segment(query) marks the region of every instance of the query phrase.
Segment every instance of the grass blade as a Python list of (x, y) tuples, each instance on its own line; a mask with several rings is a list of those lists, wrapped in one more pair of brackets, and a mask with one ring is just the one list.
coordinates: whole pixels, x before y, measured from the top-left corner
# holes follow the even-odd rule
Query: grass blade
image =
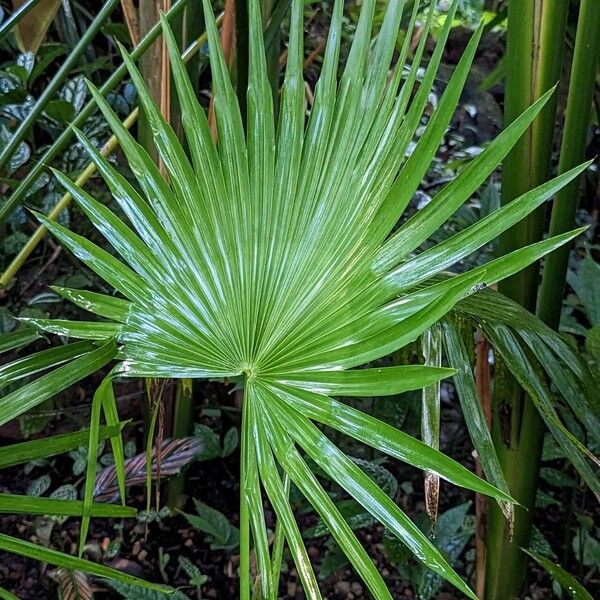
[(566, 591), (569, 596), (575, 600), (593, 600), (591, 595), (587, 591), (575, 578), (558, 565), (541, 555), (530, 550), (522, 549), (522, 551), (532, 558), (551, 575), (554, 580)]
[(140, 586), (147, 589), (160, 592), (165, 590), (164, 586), (147, 582), (120, 571), (92, 562), (78, 558), (47, 548), (0, 533), (0, 550), (54, 565), (84, 572), (100, 577)]

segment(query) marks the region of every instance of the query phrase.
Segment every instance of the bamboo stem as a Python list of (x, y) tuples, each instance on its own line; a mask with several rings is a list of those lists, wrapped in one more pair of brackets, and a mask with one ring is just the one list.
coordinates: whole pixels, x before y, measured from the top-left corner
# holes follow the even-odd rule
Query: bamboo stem
[[(193, 383), (191, 379), (183, 379), (178, 381), (175, 396), (175, 402), (173, 418), (173, 427), (172, 434), (175, 439), (185, 437), (190, 434), (193, 418)], [(183, 472), (169, 481), (168, 492), (168, 504), (172, 509), (181, 508), (181, 496), (184, 490), (185, 476)]]
[(124, 18), (133, 45), (136, 46), (139, 42), (140, 31), (137, 10), (133, 4), (133, 0), (121, 0), (121, 5)]
[[(558, 173), (561, 174), (584, 161), (587, 135), (595, 86), (596, 70), (600, 53), (600, 2), (596, 0), (581, 0), (571, 75)], [(560, 321), (563, 293), (568, 265), (570, 246), (565, 245), (550, 255), (546, 260), (541, 284), (538, 314), (549, 326), (557, 329)], [(571, 230), (575, 225), (575, 217), (579, 199), (580, 179), (579, 177), (557, 193), (552, 210), (549, 235), (553, 236)]]
[[(46, 226), (40, 225), (4, 272), (0, 278), (0, 286), (7, 286), (16, 275), (19, 270), (47, 233)], [(182, 54), (183, 62), (188, 62), (192, 57), (206, 42), (206, 33), (204, 33), (188, 47)], [(65, 208), (70, 204), (72, 197), (69, 193), (65, 193), (47, 217), (55, 221)], [(96, 172), (96, 166), (90, 162), (75, 181), (79, 187), (83, 187)], [(104, 156), (110, 155), (118, 145), (117, 137), (112, 135), (99, 151)], [(139, 108), (137, 107), (123, 120), (123, 124), (128, 130), (136, 121), (139, 114)], [(220, 23), (222, 19), (221, 14), (216, 23)]]
[[(4, 222), (16, 206), (23, 201), (28, 190), (37, 179), (45, 167), (53, 161), (72, 139), (74, 129), (70, 127), (64, 130), (39, 160), (29, 171), (27, 175), (0, 208), (0, 223)], [(131, 57), (134, 61), (140, 58), (159, 35), (161, 31), (161, 23), (156, 23), (131, 53)], [(99, 90), (102, 95), (106, 95), (117, 86), (127, 72), (124, 62), (117, 68)], [(90, 100), (78, 114), (72, 122), (72, 126), (79, 127), (92, 115), (96, 108), (96, 101)], [(174, 19), (185, 7), (190, 0), (179, 0), (165, 16), (168, 21)]]
[[(513, 531), (496, 505), (490, 505), (488, 517), (485, 599), (490, 600), (508, 600), (516, 597), (525, 574), (526, 558), (519, 548), (529, 546), (544, 428), (542, 420), (533, 404), (501, 361), (497, 361), (494, 381), (492, 433), (495, 447), (512, 496), (521, 504), (516, 507)], [(568, 0), (512, 0), (508, 7), (506, 72), (505, 121), (509, 123), (560, 79)], [(545, 108), (529, 130), (513, 148), (503, 164), (502, 200), (504, 204), (546, 181), (550, 174), (552, 141), (555, 127), (556, 100)], [(499, 291), (533, 312), (536, 305), (539, 270), (538, 264), (498, 284)], [(544, 227), (544, 209), (542, 208), (509, 230), (500, 240), (500, 255), (541, 239)]]
[(27, 135), (36, 120), (41, 114), (50, 100), (54, 96), (81, 56), (87, 48), (108, 17), (116, 7), (118, 0), (108, 0), (96, 17), (91, 25), (71, 52), (44, 90), (27, 116), (13, 133), (0, 154), (0, 169), (4, 168), (19, 145)]

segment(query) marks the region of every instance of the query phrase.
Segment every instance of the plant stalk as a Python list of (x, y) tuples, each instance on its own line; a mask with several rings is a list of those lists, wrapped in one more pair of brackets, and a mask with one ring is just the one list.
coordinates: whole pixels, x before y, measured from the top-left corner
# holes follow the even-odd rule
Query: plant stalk
[[(600, 3), (596, 0), (581, 0), (568, 97), (558, 172), (561, 174), (584, 161), (586, 152), (586, 142), (595, 87), (597, 65), (600, 54)], [(543, 271), (538, 310), (539, 317), (553, 328), (558, 329), (570, 250), (570, 245), (565, 245), (548, 256)], [(580, 178), (577, 178), (558, 192), (552, 208), (549, 235), (553, 236), (570, 230), (575, 226), (575, 219), (579, 198)]]
[[(485, 599), (490, 600), (509, 600), (517, 597), (524, 578), (527, 558), (520, 549), (529, 545), (544, 431), (543, 422), (534, 405), (501, 361), (496, 362), (492, 407), (493, 422), (492, 434), (497, 453), (511, 494), (522, 505), (516, 507), (514, 527), (512, 531), (498, 507), (491, 502), (488, 517)], [(506, 70), (505, 126), (511, 122), (560, 79), (569, 0), (512, 0), (508, 7)], [(545, 182), (550, 177), (552, 144), (555, 125), (556, 99), (547, 105), (528, 131), (513, 148), (503, 163), (502, 203), (506, 204), (527, 191)], [(499, 284), (499, 291), (531, 311), (535, 311), (540, 267), (533, 265), (527, 269)], [(500, 255), (542, 239), (546, 210), (542, 207), (500, 237)]]
[(239, 397), (242, 406), (241, 441), (240, 476), (240, 591), (239, 596), (240, 600), (250, 600), (251, 594), (250, 553), (250, 525), (249, 506), (246, 489), (247, 483), (248, 450), (249, 444), (253, 443), (249, 426), (248, 405), (247, 398), (240, 390)]
[[(0, 278), (0, 287), (8, 285), (31, 254), (47, 234), (47, 227), (40, 225), (11, 263)], [(182, 54), (183, 62), (188, 62), (206, 42), (206, 32), (199, 37)], [(72, 197), (69, 193), (65, 193), (47, 216), (52, 220), (56, 220), (65, 208), (70, 204)], [(90, 162), (75, 181), (79, 187), (83, 187), (96, 171), (95, 165)], [(112, 135), (103, 146), (99, 152), (104, 156), (110, 155), (119, 144), (116, 136)], [(123, 121), (123, 125), (128, 129), (136, 122), (140, 109), (136, 107)], [(222, 13), (217, 20), (218, 25), (222, 20)]]
[[(193, 418), (193, 381), (190, 379), (183, 379), (177, 381), (173, 420), (172, 437), (177, 439), (185, 437), (190, 434)], [(168, 488), (168, 504), (171, 509), (182, 508), (181, 503), (181, 497), (184, 491), (185, 473), (182, 473), (169, 481)]]
[(97, 33), (118, 4), (118, 0), (108, 0), (104, 5), (80, 40), (70, 53), (25, 118), (14, 132), (0, 154), (0, 170), (4, 168), (19, 145), (24, 139), (48, 103), (56, 93), (81, 56), (86, 50)]
[[(68, 127), (60, 135), (37, 162), (31, 168), (27, 175), (0, 208), (0, 223), (4, 222), (16, 206), (22, 202), (31, 186), (38, 178), (46, 166), (54, 160), (73, 138), (73, 127)], [(161, 33), (161, 23), (156, 23), (133, 50), (131, 56), (134, 61), (139, 59)], [(123, 62), (113, 73), (101, 87), (99, 91), (104, 96), (114, 89), (126, 75), (127, 69)], [(73, 121), (72, 126), (80, 128), (83, 124), (96, 110), (96, 103), (91, 99), (83, 108)], [(170, 21), (182, 11), (190, 0), (178, 0), (165, 16)]]

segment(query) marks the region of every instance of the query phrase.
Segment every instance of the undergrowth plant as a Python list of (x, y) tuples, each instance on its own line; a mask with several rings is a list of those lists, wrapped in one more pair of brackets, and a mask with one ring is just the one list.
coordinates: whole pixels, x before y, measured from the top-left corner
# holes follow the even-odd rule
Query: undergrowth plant
[[(204, 0), (218, 137), (213, 141), (207, 118), (196, 97), (168, 23), (162, 20), (189, 153), (182, 145), (152, 100), (130, 55), (122, 53), (150, 127), (165, 175), (124, 127), (101, 94), (90, 84), (91, 93), (117, 138), (139, 187), (132, 186), (81, 133), (77, 134), (127, 220), (123, 220), (58, 171), (54, 174), (121, 258), (41, 215), (37, 216), (64, 246), (117, 291), (117, 296), (57, 287), (55, 291), (103, 320), (82, 321), (29, 319), (25, 327), (0, 339), (5, 349), (21, 346), (37, 337), (32, 328), (78, 341), (23, 357), (2, 367), (2, 384), (12, 386), (0, 401), (0, 424), (6, 423), (89, 374), (112, 365), (92, 399), (84, 501), (48, 506), (45, 498), (28, 499), (31, 509), (82, 516), (80, 558), (92, 516), (134, 510), (93, 503), (98, 438), (110, 436), (122, 502), (125, 498), (124, 452), (112, 380), (123, 377), (229, 379), (243, 387), (240, 488), (240, 597), (276, 600), (284, 544), (288, 546), (308, 599), (322, 598), (288, 495), (291, 481), (313, 506), (375, 599), (392, 599), (381, 574), (313, 471), (315, 464), (400, 540), (425, 566), (472, 598), (476, 597), (431, 540), (369, 476), (325, 435), (321, 424), (452, 483), (496, 499), (510, 520), (512, 501), (473, 401), (469, 365), (454, 323), (458, 318), (482, 328), (524, 378), (547, 385), (529, 356), (533, 352), (556, 380), (585, 366), (561, 346), (561, 340), (527, 313), (497, 294), (480, 290), (522, 269), (575, 236), (576, 230), (515, 251), (465, 273), (453, 275), (446, 270), (529, 214), (586, 168), (584, 164), (527, 193), (457, 234), (423, 252), (414, 253), (484, 182), (550, 98), (550, 91), (511, 124), (423, 209), (395, 228), (427, 170), (455, 110), (482, 33), (481, 26), (470, 41), (416, 147), (408, 151), (424, 113), (457, 6), (454, 1), (426, 68), (419, 72), (434, 11), (430, 10), (410, 67), (404, 70), (420, 5), (414, 4), (405, 42), (396, 61), (393, 56), (404, 2), (389, 2), (379, 36), (370, 42), (375, 0), (365, 0), (346, 65), (337, 79), (344, 1), (336, 0), (321, 72), (308, 119), (303, 95), (303, 0), (293, 0), (287, 63), (276, 124), (265, 58), (259, 0), (249, 1), (250, 34), (247, 115), (242, 115), (228, 72), (209, 0)], [(449, 376), (460, 377), (469, 428), (490, 484), (438, 450), (334, 398), (390, 395), (433, 386)], [(453, 368), (425, 365), (386, 366), (379, 360), (417, 339), (443, 318), (442, 336)], [(0, 549), (130, 583), (133, 577), (1, 534)], [(590, 453), (562, 424), (551, 401), (541, 393), (539, 408), (550, 427), (586, 470)], [(277, 528), (271, 545), (263, 510), (263, 492), (277, 515)], [(577, 410), (588, 406), (587, 392), (578, 390), (566, 398)], [(0, 497), (0, 507), (23, 513), (22, 498)], [(41, 376), (17, 388), (12, 384), (36, 374)], [(256, 572), (251, 572), (251, 548), (256, 556)]]

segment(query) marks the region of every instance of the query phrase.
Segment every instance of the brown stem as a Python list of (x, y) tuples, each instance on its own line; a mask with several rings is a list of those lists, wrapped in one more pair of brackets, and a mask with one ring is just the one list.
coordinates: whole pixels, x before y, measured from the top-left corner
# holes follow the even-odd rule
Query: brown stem
[(140, 34), (139, 21), (136, 8), (135, 7), (132, 0), (121, 0), (121, 5), (125, 21), (130, 37), (133, 46), (137, 46), (139, 42)]

